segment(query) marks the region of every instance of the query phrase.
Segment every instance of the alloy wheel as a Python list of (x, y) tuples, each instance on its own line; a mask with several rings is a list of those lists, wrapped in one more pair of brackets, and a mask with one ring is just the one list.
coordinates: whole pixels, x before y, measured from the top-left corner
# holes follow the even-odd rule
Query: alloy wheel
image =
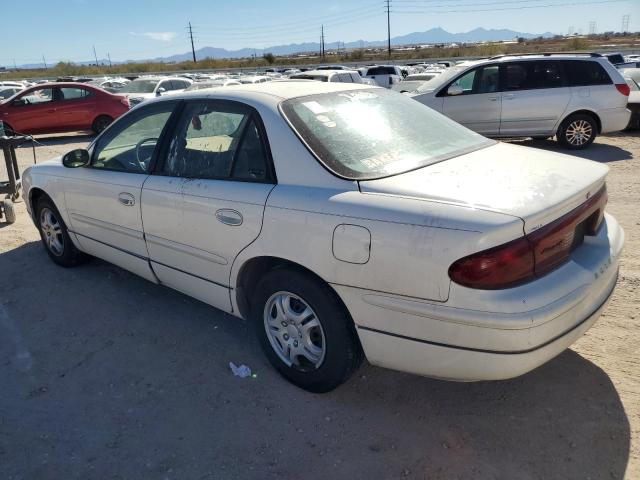
[(581, 146), (587, 143), (591, 138), (593, 134), (593, 130), (592, 126), (588, 121), (580, 119), (581, 120), (575, 120), (567, 126), (565, 134), (567, 142), (573, 146)]
[(40, 217), (40, 227), (43, 237), (45, 243), (50, 252), (56, 256), (61, 256), (64, 252), (64, 238), (61, 224), (56, 215), (51, 209), (46, 207), (41, 210)]

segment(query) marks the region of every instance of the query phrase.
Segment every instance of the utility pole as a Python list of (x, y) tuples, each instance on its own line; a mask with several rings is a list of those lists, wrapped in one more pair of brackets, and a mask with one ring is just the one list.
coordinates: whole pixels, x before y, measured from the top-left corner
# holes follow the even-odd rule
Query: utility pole
[(190, 21), (188, 26), (189, 30), (189, 34), (191, 43), (192, 51), (193, 62), (196, 63), (197, 63), (195, 52), (194, 42), (193, 37), (192, 27)]
[(385, 0), (385, 5), (387, 16), (388, 41), (388, 57), (391, 58), (391, 51), (390, 30), (390, 8), (391, 0)]
[(325, 42), (324, 31), (324, 27), (322, 24), (321, 29), (321, 57), (324, 58), (325, 56)]
[(95, 45), (93, 46), (93, 50), (96, 66), (100, 66), (99, 65), (96, 52)]
[(597, 23), (594, 21), (590, 21), (589, 24), (589, 35), (595, 35), (596, 33), (597, 27)]
[(42, 57), (45, 70), (47, 70), (48, 69), (45, 57), (44, 58), (44, 54)]
[(14, 57), (13, 61), (14, 69), (17, 71), (18, 70), (15, 59)]
[(110, 53), (108, 52), (107, 54), (109, 63), (109, 67), (112, 68), (112, 63), (110, 57)]

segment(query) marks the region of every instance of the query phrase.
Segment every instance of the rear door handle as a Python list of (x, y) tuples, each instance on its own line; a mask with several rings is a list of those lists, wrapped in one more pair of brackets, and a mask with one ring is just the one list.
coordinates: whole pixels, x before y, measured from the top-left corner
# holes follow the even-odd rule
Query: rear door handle
[(56, 109), (50, 109), (46, 112), (51, 113), (55, 113), (56, 111)]
[(515, 97), (515, 95), (513, 94), (506, 94), (502, 97), (508, 100), (514, 99)]
[(120, 203), (126, 206), (131, 206), (135, 205), (135, 198), (133, 195), (126, 192), (123, 192), (119, 194), (118, 199)]
[(496, 101), (500, 98), (496, 96), (497, 97), (489, 97), (489, 100), (492, 101)]
[(242, 215), (238, 211), (231, 209), (218, 209), (215, 215), (218, 220), (222, 223), (231, 226), (238, 226), (243, 223), (243, 219)]

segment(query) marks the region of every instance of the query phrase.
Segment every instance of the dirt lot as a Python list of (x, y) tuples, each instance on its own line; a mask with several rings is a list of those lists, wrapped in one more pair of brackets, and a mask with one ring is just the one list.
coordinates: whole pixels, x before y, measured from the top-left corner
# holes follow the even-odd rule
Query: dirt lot
[[(406, 375), (365, 365), (348, 384), (327, 395), (311, 395), (284, 382), (267, 364), (245, 323), (178, 293), (147, 282), (116, 267), (97, 260), (74, 270), (63, 270), (49, 261), (22, 203), (18, 207), (18, 223), (0, 227), (0, 479), (267, 479), (271, 478), (428, 479), (606, 479), (640, 479), (640, 206), (640, 135), (602, 137), (583, 156), (609, 164), (609, 210), (625, 227), (627, 238), (618, 287), (601, 320), (574, 347), (535, 371), (514, 380), (488, 383), (458, 384)], [(39, 160), (85, 145), (91, 139), (86, 136), (40, 137)], [(258, 377), (243, 380), (230, 375), (228, 361), (250, 365)], [(20, 163), (24, 168), (32, 161), (31, 149), (19, 149)], [(535, 147), (556, 149), (554, 142), (522, 142)]]

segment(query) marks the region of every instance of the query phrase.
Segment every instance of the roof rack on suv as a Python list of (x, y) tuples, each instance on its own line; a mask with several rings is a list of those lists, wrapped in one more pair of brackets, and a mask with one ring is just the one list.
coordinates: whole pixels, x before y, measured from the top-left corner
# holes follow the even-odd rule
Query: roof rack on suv
[(497, 59), (505, 57), (520, 56), (541, 56), (564, 55), (582, 55), (592, 57), (602, 57), (602, 55), (598, 53), (592, 52), (573, 52), (569, 51), (567, 52), (537, 52), (525, 53), (503, 54), (493, 56), (488, 59), (492, 60)]

